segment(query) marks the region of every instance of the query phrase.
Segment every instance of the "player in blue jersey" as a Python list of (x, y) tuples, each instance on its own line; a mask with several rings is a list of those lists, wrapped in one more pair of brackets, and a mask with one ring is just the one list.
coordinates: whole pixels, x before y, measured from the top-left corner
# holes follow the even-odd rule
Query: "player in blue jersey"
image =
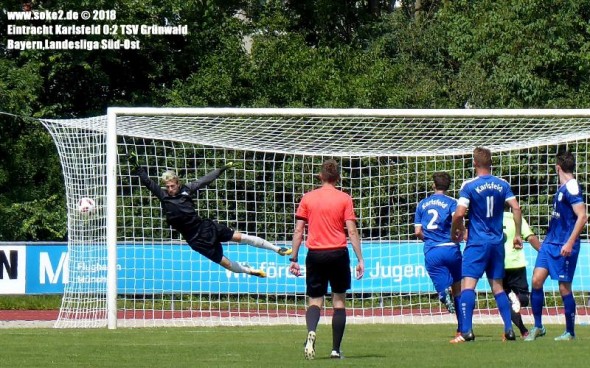
[(467, 214), (469, 220), (468, 229), (468, 239), (463, 253), (462, 276), (462, 287), (460, 304), (462, 321), (461, 326), (461, 333), (450, 343), (459, 343), (476, 340), (472, 329), (476, 295), (475, 290), (476, 284), (485, 272), (489, 282), (504, 324), (503, 340), (516, 340), (512, 327), (510, 302), (503, 288), (504, 266), (505, 254), (503, 236), (503, 219), (504, 203), (508, 204), (512, 210), (515, 224), (514, 247), (522, 247), (521, 230), (521, 210), (508, 182), (495, 176), (491, 175), (491, 153), (489, 149), (478, 147), (473, 152), (473, 162), (477, 177), (466, 181), (462, 184), (459, 194), (458, 205), (452, 220), (451, 236), (453, 241), (457, 242), (463, 239), (465, 232), (464, 220)]
[(445, 172), (438, 172), (433, 174), (433, 184), (434, 194), (420, 201), (416, 209), (415, 218), (415, 235), (424, 242), (425, 266), (437, 292), (440, 300), (450, 312), (456, 314), (458, 323), (457, 332), (461, 331), (459, 308), (459, 299), (461, 291), (461, 272), (462, 258), (459, 244), (450, 240), (452, 216), (457, 206), (456, 200), (445, 194), (451, 183), (451, 176)]
[(556, 341), (567, 341), (575, 339), (575, 327), (576, 304), (571, 287), (580, 248), (580, 235), (586, 224), (588, 218), (581, 188), (573, 174), (575, 167), (575, 159), (572, 153), (567, 150), (556, 155), (556, 170), (559, 180), (559, 187), (553, 199), (553, 210), (549, 225), (547, 234), (538, 253), (532, 279), (531, 305), (534, 317), (534, 325), (525, 341), (533, 341), (547, 332), (542, 323), (542, 313), (544, 297), (543, 284), (549, 275), (559, 283), (559, 288), (563, 303), (566, 322), (566, 329), (563, 334), (555, 338)]

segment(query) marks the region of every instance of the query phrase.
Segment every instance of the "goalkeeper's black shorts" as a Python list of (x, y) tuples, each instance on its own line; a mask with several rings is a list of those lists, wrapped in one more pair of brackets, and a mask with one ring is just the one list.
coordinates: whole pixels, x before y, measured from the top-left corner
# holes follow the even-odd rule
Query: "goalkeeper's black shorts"
[(306, 259), (306, 294), (310, 297), (315, 298), (322, 297), (327, 294), (329, 284), (333, 293), (345, 293), (351, 286), (351, 280), (350, 259), (348, 249), (344, 247), (331, 250), (309, 250)]
[(226, 242), (231, 240), (234, 234), (234, 230), (224, 225), (208, 219), (204, 219), (200, 223), (193, 236), (187, 242), (191, 248), (212, 261), (216, 263), (220, 263), (223, 256), (222, 242)]

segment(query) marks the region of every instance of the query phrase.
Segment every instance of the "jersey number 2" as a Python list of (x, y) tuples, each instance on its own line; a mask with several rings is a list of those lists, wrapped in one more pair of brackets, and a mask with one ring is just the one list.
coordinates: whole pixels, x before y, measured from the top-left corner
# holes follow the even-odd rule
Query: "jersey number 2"
[(436, 222), (438, 218), (439, 215), (437, 211), (433, 209), (429, 209), (427, 213), (432, 215), (432, 217), (427, 226), (427, 229), (432, 230), (434, 230), (438, 228), (438, 226)]

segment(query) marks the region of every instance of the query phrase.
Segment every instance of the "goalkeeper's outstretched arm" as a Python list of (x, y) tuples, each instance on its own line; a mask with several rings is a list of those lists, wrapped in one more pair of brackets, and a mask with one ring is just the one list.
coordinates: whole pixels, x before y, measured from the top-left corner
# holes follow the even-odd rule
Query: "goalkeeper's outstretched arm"
[(139, 165), (135, 170), (140, 179), (141, 183), (155, 196), (159, 199), (164, 199), (166, 191), (162, 189), (158, 183), (150, 178), (144, 168)]
[(191, 193), (206, 187), (211, 183), (217, 179), (223, 172), (229, 169), (236, 167), (235, 163), (231, 162), (218, 169), (216, 169), (208, 173), (204, 176), (200, 178), (193, 182), (186, 184), (189, 189)]
[(159, 199), (164, 198), (165, 192), (159, 185), (156, 181), (152, 180), (148, 175), (146, 171), (143, 167), (139, 165), (139, 164), (136, 152), (132, 152), (127, 155), (128, 160), (136, 174), (138, 175), (142, 184), (153, 194)]

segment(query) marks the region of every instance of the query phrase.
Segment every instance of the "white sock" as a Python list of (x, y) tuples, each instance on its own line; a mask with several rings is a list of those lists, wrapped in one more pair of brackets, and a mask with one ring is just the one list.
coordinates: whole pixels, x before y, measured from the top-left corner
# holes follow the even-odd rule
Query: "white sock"
[(230, 270), (235, 273), (250, 273), (251, 269), (249, 266), (245, 266), (237, 262), (230, 260)]
[(275, 251), (273, 252), (278, 252), (280, 248), (277, 246), (259, 237), (245, 234), (241, 234), (241, 242), (251, 245), (255, 247)]

